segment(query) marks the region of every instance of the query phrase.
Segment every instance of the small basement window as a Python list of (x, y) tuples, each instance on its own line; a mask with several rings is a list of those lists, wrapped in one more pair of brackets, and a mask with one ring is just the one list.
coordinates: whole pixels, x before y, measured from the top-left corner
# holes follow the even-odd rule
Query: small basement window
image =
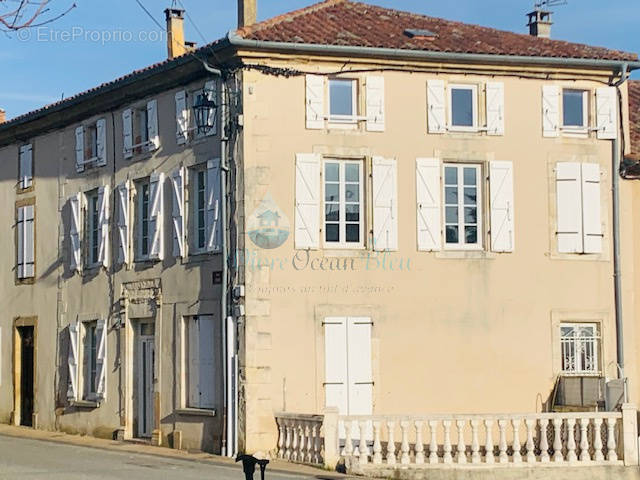
[(477, 100), (478, 90), (476, 85), (451, 85), (449, 89), (450, 117), (451, 130), (466, 131), (476, 131), (478, 125)]
[(352, 79), (329, 79), (329, 103), (330, 107), (329, 116), (329, 121), (336, 123), (355, 123), (357, 120), (357, 87), (356, 80)]

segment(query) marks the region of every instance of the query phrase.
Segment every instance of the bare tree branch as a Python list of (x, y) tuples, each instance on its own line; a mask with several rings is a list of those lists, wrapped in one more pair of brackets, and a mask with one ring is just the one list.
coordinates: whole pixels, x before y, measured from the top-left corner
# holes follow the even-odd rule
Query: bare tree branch
[[(0, 31), (8, 32), (13, 31), (40, 26), (57, 20), (69, 13), (72, 9), (76, 7), (75, 3), (65, 7), (55, 8), (62, 3), (58, 2), (53, 8), (49, 6), (57, 0), (0, 0)], [(62, 0), (66, 2), (69, 0)]]

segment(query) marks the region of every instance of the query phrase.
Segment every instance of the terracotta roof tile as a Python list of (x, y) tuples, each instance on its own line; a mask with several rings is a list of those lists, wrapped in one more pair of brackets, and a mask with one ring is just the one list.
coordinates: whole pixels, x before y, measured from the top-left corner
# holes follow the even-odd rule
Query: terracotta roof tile
[(631, 146), (630, 145), (631, 156), (639, 160), (640, 160), (640, 81), (628, 81), (629, 101), (629, 115)]
[[(463, 23), (344, 0), (327, 0), (238, 30), (237, 35), (247, 39), (278, 42), (369, 47), (463, 53), (513, 55), (636, 61), (636, 54), (556, 40), (542, 38)], [(408, 29), (424, 29), (433, 32), (437, 37), (409, 37), (404, 32)]]

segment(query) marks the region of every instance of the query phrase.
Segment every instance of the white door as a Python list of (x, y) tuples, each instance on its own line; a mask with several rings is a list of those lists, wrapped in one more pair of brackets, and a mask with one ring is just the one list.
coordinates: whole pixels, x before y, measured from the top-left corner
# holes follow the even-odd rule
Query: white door
[(146, 324), (144, 323), (139, 325), (139, 332), (137, 346), (137, 410), (138, 414), (137, 431), (137, 437), (151, 437), (154, 426), (154, 382), (155, 360), (155, 338), (153, 334), (153, 324)]
[[(325, 406), (330, 407), (338, 407), (340, 415), (373, 415), (373, 381), (371, 363), (371, 335), (372, 323), (370, 318), (364, 317), (330, 317), (325, 319)], [(345, 433), (341, 424), (339, 435), (344, 439)], [(356, 431), (353, 439), (359, 438)], [(371, 436), (368, 430), (367, 437)]]

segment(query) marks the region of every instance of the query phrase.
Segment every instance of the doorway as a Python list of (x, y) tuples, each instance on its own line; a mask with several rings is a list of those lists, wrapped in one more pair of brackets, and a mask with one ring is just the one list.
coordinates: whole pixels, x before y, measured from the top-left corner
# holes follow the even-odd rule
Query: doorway
[(34, 384), (35, 370), (35, 327), (32, 325), (16, 325), (15, 329), (14, 358), (14, 423), (18, 425), (32, 427), (33, 425), (35, 392)]
[(134, 426), (135, 436), (139, 438), (150, 438), (154, 429), (154, 401), (155, 379), (155, 337), (154, 333), (155, 325), (153, 322), (140, 322), (135, 325), (135, 335), (134, 354), (135, 358), (134, 379), (134, 410), (136, 414), (134, 421)]

